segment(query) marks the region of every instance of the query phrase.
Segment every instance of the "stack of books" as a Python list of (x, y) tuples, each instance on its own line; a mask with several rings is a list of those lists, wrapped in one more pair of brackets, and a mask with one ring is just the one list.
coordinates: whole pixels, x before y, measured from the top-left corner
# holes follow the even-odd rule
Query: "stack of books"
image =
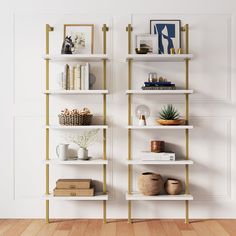
[(170, 83), (172, 82), (166, 81), (158, 81), (156, 82), (144, 82), (144, 86), (142, 86), (142, 90), (174, 90), (176, 89), (175, 84)]
[(89, 73), (90, 67), (89, 63), (84, 64), (86, 65), (82, 65), (78, 64), (74, 66), (69, 66), (67, 63), (65, 66), (64, 72), (61, 73), (61, 85), (62, 89), (67, 90), (89, 90)]
[(58, 179), (56, 183), (56, 187), (53, 192), (54, 196), (94, 196), (94, 189), (92, 186), (92, 180), (90, 179)]
[(153, 160), (160, 161), (175, 161), (175, 153), (171, 152), (162, 152), (158, 153), (147, 151), (142, 151), (142, 157), (141, 157), (143, 161), (155, 161)]

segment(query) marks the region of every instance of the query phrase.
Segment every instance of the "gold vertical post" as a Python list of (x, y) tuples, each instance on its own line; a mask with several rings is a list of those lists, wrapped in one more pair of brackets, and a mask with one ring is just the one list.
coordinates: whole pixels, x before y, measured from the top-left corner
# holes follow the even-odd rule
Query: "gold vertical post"
[[(103, 24), (102, 30), (103, 32), (103, 53), (106, 54), (106, 43), (107, 45), (106, 38), (106, 34), (109, 29), (106, 25), (107, 24)], [(107, 159), (106, 154), (106, 129), (103, 129), (103, 159), (105, 160)], [(103, 192), (105, 195), (107, 191), (106, 180), (106, 166), (104, 163), (103, 168)], [(103, 94), (103, 124), (106, 125), (106, 94)], [(103, 59), (103, 88), (105, 91), (106, 87), (106, 59)], [(103, 203), (103, 222), (105, 223), (107, 222), (106, 217), (106, 200), (104, 200)]]
[[(130, 165), (128, 165), (128, 194), (131, 194), (132, 190), (132, 166)], [(132, 86), (131, 80), (132, 76), (132, 61), (130, 58), (128, 61), (128, 89), (130, 90)], [(131, 36), (132, 28), (131, 24), (128, 24), (127, 28), (126, 26), (126, 30), (128, 33), (128, 54), (131, 54)], [(128, 125), (130, 125), (132, 124), (131, 117), (131, 94), (128, 94)], [(130, 160), (132, 159), (131, 154), (131, 129), (128, 129), (128, 160)], [(131, 202), (132, 201), (128, 200), (128, 223), (131, 223)]]
[[(49, 54), (49, 32), (54, 30), (52, 26), (51, 28), (49, 24), (46, 24), (46, 54)], [(49, 124), (49, 94), (46, 94), (46, 126), (50, 125)], [(50, 129), (46, 128), (46, 160), (49, 160), (49, 130)], [(49, 90), (49, 59), (46, 59), (46, 90)], [(46, 195), (50, 194), (49, 193), (49, 166), (50, 165), (46, 164)], [(49, 200), (46, 200), (46, 223), (49, 223)]]
[[(188, 54), (189, 52), (189, 27), (187, 23), (184, 27), (185, 35), (185, 53)], [(187, 91), (189, 88), (189, 59), (185, 59), (185, 74), (186, 72), (185, 81), (185, 87)], [(189, 96), (187, 93), (185, 96), (185, 115), (186, 123), (188, 126), (189, 122)], [(185, 192), (187, 194), (189, 194), (189, 166), (187, 165), (185, 165), (185, 183), (186, 187)], [(190, 159), (189, 158), (189, 131), (187, 128), (185, 131), (186, 153), (186, 160)], [(185, 202), (185, 223), (188, 224), (189, 222), (189, 202), (187, 199)]]

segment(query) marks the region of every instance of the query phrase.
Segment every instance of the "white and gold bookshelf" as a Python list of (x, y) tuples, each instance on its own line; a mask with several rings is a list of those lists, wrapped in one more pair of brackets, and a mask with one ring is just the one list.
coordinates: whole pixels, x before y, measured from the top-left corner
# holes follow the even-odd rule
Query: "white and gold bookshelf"
[[(106, 180), (107, 170), (106, 168), (108, 164), (106, 146), (107, 148), (107, 135), (106, 131), (108, 128), (106, 116), (106, 97), (108, 93), (107, 86), (107, 74), (106, 70), (107, 66), (107, 62), (109, 59), (106, 48), (107, 42), (106, 38), (107, 36), (107, 32), (109, 29), (105, 23), (102, 28), (103, 34), (103, 54), (86, 54), (72, 55), (50, 54), (49, 49), (49, 36), (55, 29), (48, 24), (46, 26), (46, 49), (45, 54), (43, 57), (45, 61), (46, 71), (46, 87), (44, 93), (46, 97), (46, 105), (45, 130), (46, 134), (45, 139), (46, 144), (45, 161), (46, 186), (44, 198), (46, 202), (46, 221), (48, 224), (50, 220), (49, 213), (49, 202), (53, 200), (57, 200), (96, 201), (103, 201), (103, 221), (105, 224), (107, 220), (106, 211), (106, 203), (108, 199), (107, 185)], [(50, 192), (49, 185), (50, 176), (49, 175), (49, 165), (71, 165), (82, 166), (95, 165), (102, 166), (103, 180), (103, 193), (96, 193), (95, 196), (83, 197), (56, 197)], [(63, 126), (50, 124), (49, 117), (50, 112), (49, 99), (51, 95), (101, 95), (103, 98), (103, 121), (101, 125), (79, 126)], [(60, 161), (55, 159), (51, 159), (49, 155), (50, 142), (49, 135), (51, 131), (56, 130), (81, 130), (84, 129), (101, 129), (103, 133), (103, 153), (101, 158), (88, 161), (71, 160), (69, 161)], [(49, 88), (49, 67), (51, 62), (67, 62), (102, 62), (103, 72), (103, 82), (101, 90), (54, 90)]]
[[(132, 201), (185, 201), (185, 223), (189, 223), (189, 201), (194, 199), (190, 193), (189, 188), (189, 165), (193, 165), (193, 161), (189, 160), (189, 130), (193, 129), (193, 125), (189, 125), (189, 95), (193, 93), (193, 90), (189, 89), (189, 60), (193, 59), (193, 55), (189, 53), (189, 41), (188, 37), (189, 33), (189, 29), (188, 24), (181, 28), (181, 31), (185, 33), (185, 54), (177, 54), (173, 55), (167, 54), (143, 54), (145, 55), (132, 54), (131, 45), (132, 38), (131, 37), (133, 29), (130, 23), (126, 28), (128, 35), (128, 54), (126, 57), (126, 61), (128, 64), (128, 89), (126, 92), (128, 99), (128, 124), (126, 127), (128, 131), (128, 157), (126, 161), (128, 166), (128, 191), (126, 194), (126, 199), (128, 202), (128, 222), (132, 223)], [(157, 125), (140, 127), (132, 124), (132, 117), (131, 113), (132, 103), (132, 96), (135, 95), (181, 95), (185, 96), (185, 113), (186, 125), (174, 126), (165, 126)], [(183, 160), (171, 161), (145, 161), (138, 159), (133, 159), (131, 154), (132, 130), (165, 130), (169, 131), (174, 130), (181, 130), (185, 132), (185, 157)], [(138, 192), (134, 192), (132, 189), (132, 176), (133, 174), (132, 167), (136, 165), (163, 165), (176, 166), (183, 165), (185, 168), (185, 193), (173, 196), (169, 195), (145, 196)], [(136, 62), (142, 63), (155, 62), (155, 63), (162, 62), (181, 62), (185, 63), (185, 89), (169, 90), (134, 90), (131, 88), (132, 80), (132, 64)]]

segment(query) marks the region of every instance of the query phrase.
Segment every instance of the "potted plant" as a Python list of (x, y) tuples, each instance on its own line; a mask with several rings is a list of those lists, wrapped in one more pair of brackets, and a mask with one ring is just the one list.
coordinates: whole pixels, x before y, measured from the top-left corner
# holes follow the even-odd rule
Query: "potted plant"
[(157, 119), (157, 122), (162, 125), (183, 125), (187, 122), (183, 119), (180, 119), (180, 117), (179, 113), (175, 107), (171, 104), (166, 105), (168, 106), (164, 106), (159, 114), (159, 119)]
[(96, 130), (92, 130), (86, 131), (81, 135), (75, 135), (69, 136), (69, 140), (79, 146), (79, 148), (77, 151), (78, 155), (78, 159), (82, 160), (86, 160), (90, 159), (88, 155), (88, 147), (92, 145), (96, 142), (98, 138), (98, 134), (99, 130), (97, 128)]

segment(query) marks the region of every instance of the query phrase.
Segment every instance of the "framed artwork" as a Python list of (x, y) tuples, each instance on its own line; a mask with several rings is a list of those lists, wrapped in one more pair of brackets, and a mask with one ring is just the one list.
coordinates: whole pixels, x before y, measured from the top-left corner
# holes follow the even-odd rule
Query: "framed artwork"
[(170, 54), (170, 50), (171, 48), (175, 48), (176, 49), (181, 48), (181, 21), (179, 20), (150, 20), (150, 33), (153, 34), (157, 34), (158, 36), (158, 41), (159, 53), (162, 54)]
[(158, 53), (158, 37), (156, 35), (146, 34), (139, 34), (137, 35), (136, 36), (136, 47), (139, 48), (146, 48), (148, 49), (148, 53)]
[(74, 45), (72, 54), (91, 54), (93, 53), (94, 39), (94, 25), (92, 24), (65, 24), (64, 27), (64, 39), (66, 36), (71, 37), (71, 38)]

